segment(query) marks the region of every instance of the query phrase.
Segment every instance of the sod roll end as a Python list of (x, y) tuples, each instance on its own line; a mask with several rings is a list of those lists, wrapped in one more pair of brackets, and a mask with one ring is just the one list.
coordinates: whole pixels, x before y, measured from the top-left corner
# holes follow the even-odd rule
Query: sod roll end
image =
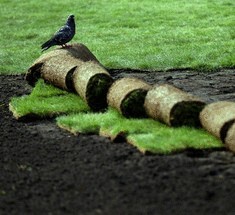
[(234, 138), (235, 133), (234, 129), (235, 117), (235, 104), (234, 102), (224, 101), (219, 101), (221, 102), (216, 102), (208, 105), (204, 108), (200, 114), (200, 120), (203, 127), (209, 132), (213, 135), (222, 140), (222, 142), (226, 143), (226, 145), (234, 150), (235, 139)]
[(107, 98), (108, 102), (108, 104), (112, 107), (116, 109), (124, 116), (128, 118), (132, 117), (135, 118), (146, 117), (146, 113), (144, 107), (144, 103), (145, 97), (148, 91), (151, 87), (150, 85), (149, 85), (145, 82), (139, 79), (135, 78), (123, 78), (114, 82), (112, 86), (110, 87)]
[(84, 63), (74, 71), (73, 80), (74, 87), (76, 91), (81, 97), (90, 107), (91, 109), (95, 111), (99, 111), (105, 109), (107, 106), (107, 93), (110, 86), (112, 85), (113, 81), (112, 77), (110, 75), (103, 66), (93, 61), (89, 61)]
[(155, 85), (147, 94), (145, 101), (145, 108), (148, 115), (154, 119), (158, 120), (165, 123), (170, 126), (181, 126), (185, 125), (190, 126), (200, 126), (199, 115), (200, 112), (206, 104), (202, 100), (179, 89), (171, 85), (165, 84), (163, 85)]
[(229, 128), (225, 139), (225, 143), (228, 148), (235, 153), (235, 121), (234, 121), (232, 126)]

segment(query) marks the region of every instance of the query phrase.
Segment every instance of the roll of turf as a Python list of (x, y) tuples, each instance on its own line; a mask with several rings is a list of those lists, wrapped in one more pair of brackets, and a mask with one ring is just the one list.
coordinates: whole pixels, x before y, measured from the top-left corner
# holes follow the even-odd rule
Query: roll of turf
[(65, 90), (72, 91), (73, 91), (73, 89), (72, 76), (75, 69), (83, 64), (84, 63), (80, 60), (67, 55), (62, 57), (59, 55), (55, 56), (55, 57), (47, 59), (44, 63), (42, 67), (41, 73), (41, 77), (47, 82), (55, 86)]
[(148, 91), (151, 87), (150, 85), (149, 85), (145, 82), (139, 79), (135, 78), (123, 78), (114, 82), (112, 86), (110, 87), (107, 98), (108, 102), (108, 106), (109, 105), (116, 109), (124, 116), (128, 118), (133, 117), (133, 118), (137, 118), (146, 117), (146, 113), (144, 107), (144, 103), (145, 97)]
[(200, 99), (177, 88), (171, 85), (166, 84), (162, 85), (155, 85), (147, 94), (145, 101), (145, 108), (148, 115), (154, 119), (158, 120), (165, 123), (170, 126), (181, 126), (185, 125), (190, 126), (200, 126), (199, 114), (205, 105), (205, 102)]
[(220, 139), (228, 146), (231, 150), (235, 151), (235, 104), (234, 102), (224, 101), (220, 101), (218, 102), (212, 103), (208, 105), (204, 108), (200, 114), (200, 120), (203, 127), (213, 135)]
[(109, 88), (113, 82), (113, 80), (109, 73), (107, 72), (105, 68), (96, 62), (92, 61), (84, 62), (81, 66), (76, 68), (73, 75), (73, 81), (74, 87), (77, 92), (82, 98), (88, 104), (92, 110), (97, 111), (99, 111), (106, 108), (107, 106), (107, 93)]
[(35, 60), (35, 62), (31, 65), (26, 74), (26, 79), (30, 85), (34, 86), (38, 79), (42, 77), (47, 81), (55, 85), (64, 89), (69, 89), (73, 86), (71, 81), (72, 73), (78, 65), (79, 67), (82, 62), (90, 61), (94, 61), (101, 65), (96, 58), (86, 46), (82, 44), (78, 43), (74, 43), (65, 48), (60, 47), (53, 50), (45, 53)]
[(235, 153), (235, 122), (233, 122), (233, 125), (229, 128), (225, 139), (225, 143), (228, 148)]

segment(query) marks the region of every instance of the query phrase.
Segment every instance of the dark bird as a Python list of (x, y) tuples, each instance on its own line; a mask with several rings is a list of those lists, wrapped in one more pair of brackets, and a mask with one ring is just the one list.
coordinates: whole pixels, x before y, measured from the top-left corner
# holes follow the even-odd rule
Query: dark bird
[(74, 15), (70, 15), (67, 20), (66, 24), (64, 25), (53, 35), (51, 39), (46, 42), (41, 46), (42, 50), (42, 52), (46, 50), (55, 45), (62, 45), (62, 47), (66, 47), (66, 43), (67, 43), (74, 37), (75, 33), (75, 22)]

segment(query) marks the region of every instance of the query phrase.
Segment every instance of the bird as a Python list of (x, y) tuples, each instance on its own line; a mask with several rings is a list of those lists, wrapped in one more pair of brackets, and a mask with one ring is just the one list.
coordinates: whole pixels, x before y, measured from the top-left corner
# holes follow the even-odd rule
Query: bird
[(63, 48), (68, 46), (65, 44), (68, 43), (74, 37), (75, 33), (75, 16), (73, 15), (69, 15), (67, 20), (66, 24), (65, 24), (57, 31), (56, 32), (51, 38), (51, 39), (46, 42), (41, 46), (42, 50), (42, 52), (48, 49), (53, 46), (57, 45), (61, 45)]

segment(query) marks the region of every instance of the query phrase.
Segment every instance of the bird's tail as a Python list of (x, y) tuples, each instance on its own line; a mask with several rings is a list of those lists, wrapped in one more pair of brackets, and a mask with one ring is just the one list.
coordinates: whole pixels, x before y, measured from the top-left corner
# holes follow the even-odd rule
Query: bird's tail
[(52, 46), (54, 45), (52, 40), (49, 40), (46, 42), (41, 46), (42, 50), (41, 52), (42, 52), (48, 49)]

